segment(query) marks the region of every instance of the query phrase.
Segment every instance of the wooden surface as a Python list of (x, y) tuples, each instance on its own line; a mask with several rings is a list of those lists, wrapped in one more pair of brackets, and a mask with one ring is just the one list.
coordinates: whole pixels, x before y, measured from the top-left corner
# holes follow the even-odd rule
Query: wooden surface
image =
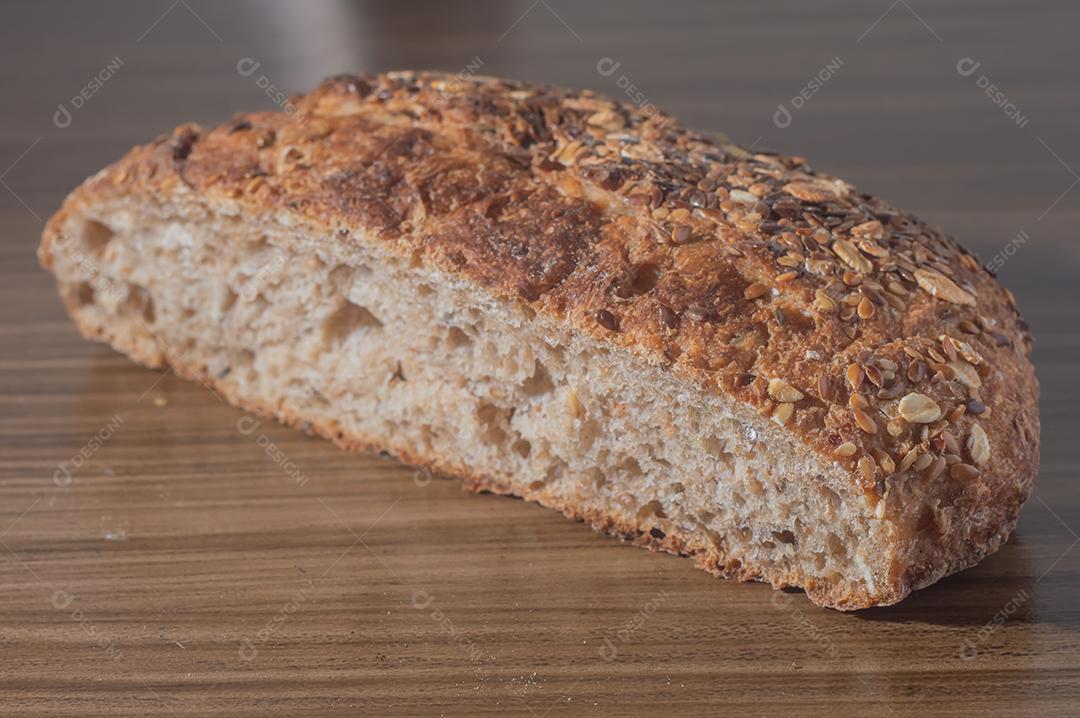
[[(637, 715), (1077, 715), (1080, 711), (1080, 531), (1077, 246), (1080, 152), (1076, 4), (987, 2), (657, 3), (490, 2), (280, 5), (164, 0), (129, 4), (7, 2), (0, 11), (0, 66), (4, 92), (0, 141), (0, 715), (406, 714)], [(996, 556), (893, 607), (847, 615), (815, 608), (803, 596), (709, 578), (678, 558), (641, 552), (520, 500), (473, 495), (378, 456), (352, 455), (266, 421), (255, 429), (203, 388), (137, 367), (108, 349), (79, 340), (33, 255), (42, 222), (71, 187), (128, 148), (186, 120), (218, 122), (237, 110), (274, 106), (261, 83), (299, 90), (336, 71), (431, 67), (458, 71), (479, 61), (482, 72), (621, 93), (624, 83), (698, 127), (793, 153), (946, 227), (988, 260), (1005, 251), (1000, 273), (1033, 327), (1042, 394), (1042, 473), (1015, 536)], [(71, 99), (111, 62), (113, 73), (84, 103)], [(999, 86), (1021, 117), (1010, 118), (980, 84)], [(791, 100), (831, 63), (829, 76), (805, 103)], [(249, 76), (235, 69), (244, 57), (261, 65)], [(782, 102), (791, 114), (785, 128), (772, 120)], [(53, 122), (61, 102), (71, 114), (66, 127)]]

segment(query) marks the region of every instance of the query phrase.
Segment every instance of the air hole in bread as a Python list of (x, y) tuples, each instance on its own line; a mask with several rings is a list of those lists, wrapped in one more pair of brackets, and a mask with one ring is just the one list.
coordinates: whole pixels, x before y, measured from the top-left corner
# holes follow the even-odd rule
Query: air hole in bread
[(778, 531), (772, 531), (773, 537), (778, 541), (785, 544), (794, 545), (796, 542), (795, 534), (789, 529)]
[(78, 306), (83, 307), (93, 304), (95, 299), (95, 291), (92, 285), (88, 282), (80, 282), (72, 289), (71, 294)]
[(109, 242), (114, 238), (115, 234), (111, 228), (100, 222), (92, 219), (86, 221), (83, 226), (82, 233), (82, 240), (85, 247), (93, 254), (100, 254)]
[(524, 459), (527, 459), (531, 453), (532, 447), (530, 442), (524, 439), (518, 439), (512, 446), (513, 451), (515, 452)]
[(153, 298), (145, 288), (137, 285), (129, 285), (127, 294), (120, 312), (140, 316), (146, 324), (150, 325), (154, 324), (156, 317), (156, 313)]
[(449, 347), (453, 349), (468, 347), (472, 345), (472, 339), (463, 330), (456, 326), (452, 326), (448, 329), (446, 341)]
[(638, 509), (637, 516), (639, 520), (651, 517), (656, 518), (667, 518), (663, 506), (659, 500), (654, 499), (645, 503)]
[(487, 402), (481, 402), (476, 410), (476, 416), (482, 428), (481, 436), (484, 441), (489, 444), (501, 445), (506, 443), (508, 435), (505, 429), (507, 423), (507, 411)]
[(239, 295), (229, 287), (225, 287), (225, 292), (220, 305), (221, 313), (224, 314), (230, 311), (236, 303)]
[(264, 253), (270, 249), (271, 245), (268, 239), (265, 235), (260, 235), (252, 240), (243, 244), (242, 248), (245, 253), (251, 256), (257, 256)]
[(830, 558), (835, 562), (842, 563), (847, 560), (847, 545), (842, 539), (833, 532), (827, 533), (827, 545)]
[(333, 346), (339, 346), (355, 333), (367, 329), (381, 329), (383, 324), (371, 311), (350, 301), (345, 301), (342, 306), (330, 315), (324, 324), (323, 331), (324, 339)]
[(643, 294), (652, 290), (658, 282), (661, 274), (660, 268), (654, 264), (646, 263), (635, 267), (632, 283), (633, 291), (637, 294)]
[(550, 392), (554, 389), (554, 385), (546, 368), (541, 362), (537, 361), (535, 367), (533, 375), (523, 383), (522, 389), (525, 394), (530, 397), (534, 397), (541, 396)]
[(620, 469), (624, 476), (633, 479), (640, 478), (643, 474), (642, 468), (637, 460), (632, 457), (625, 457), (620, 465)]

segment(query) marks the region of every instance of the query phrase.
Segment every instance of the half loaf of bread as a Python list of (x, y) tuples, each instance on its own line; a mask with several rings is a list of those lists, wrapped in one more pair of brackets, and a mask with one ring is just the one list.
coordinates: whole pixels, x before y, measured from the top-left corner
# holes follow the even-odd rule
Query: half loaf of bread
[(756, 152), (686, 130), (672, 118), (592, 94), (493, 79), (404, 72), (332, 78), (282, 112), (249, 113), (211, 130), (188, 124), (132, 152), (76, 189), (46, 226), (40, 253), (80, 331), (144, 363), (204, 382), (234, 404), (328, 436), (344, 447), (391, 451), (403, 460), (462, 478), (472, 488), (524, 497), (645, 547), (686, 554), (713, 574), (803, 588), (815, 603), (845, 610), (891, 603), (996, 551), (1012, 530), (1037, 474), (1039, 423), (1029, 335), (1010, 294), (952, 238), (796, 158)]

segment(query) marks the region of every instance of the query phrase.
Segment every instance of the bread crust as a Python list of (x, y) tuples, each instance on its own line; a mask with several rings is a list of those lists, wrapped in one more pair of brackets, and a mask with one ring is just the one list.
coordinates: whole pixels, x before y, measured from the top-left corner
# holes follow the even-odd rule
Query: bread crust
[[(371, 240), (593, 337), (626, 349), (709, 392), (733, 398), (774, 419), (827, 465), (839, 465), (872, 505), (884, 501), (882, 519), (894, 522), (902, 556), (893, 585), (880, 595), (832, 595), (830, 587), (805, 586), (816, 602), (843, 608), (889, 603), (996, 550), (1010, 533), (1037, 474), (1039, 458), (1038, 384), (1029, 358), (1031, 338), (1011, 296), (956, 240), (842, 181), (811, 170), (803, 159), (748, 151), (685, 129), (673, 119), (593, 94), (485, 78), (404, 72), (330, 78), (308, 96), (292, 98), (296, 113), (247, 113), (211, 130), (188, 124), (132, 152), (79, 187), (46, 226), (40, 257), (47, 268), (65, 217), (114, 196), (200, 195), (209, 203), (249, 214), (286, 216), (341, 244)], [(714, 574), (759, 578), (693, 536), (650, 537), (633, 517), (554, 506), (567, 514), (650, 547), (692, 555)], [(474, 488), (506, 494), (508, 486), (436, 457), (402, 455), (402, 459), (461, 476)], [(347, 447), (383, 448), (385, 442), (314, 427)], [(155, 366), (175, 358), (123, 345), (138, 361)], [(177, 365), (190, 378), (216, 383)], [(81, 326), (91, 336), (105, 329)]]

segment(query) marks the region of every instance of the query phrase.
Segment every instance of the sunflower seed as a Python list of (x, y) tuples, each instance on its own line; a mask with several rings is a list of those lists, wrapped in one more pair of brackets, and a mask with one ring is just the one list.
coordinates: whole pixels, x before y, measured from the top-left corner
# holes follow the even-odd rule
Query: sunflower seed
[(920, 268), (915, 270), (915, 278), (920, 287), (935, 297), (952, 303), (971, 306), (976, 305), (976, 299), (970, 294), (962, 289), (946, 276), (935, 270), (924, 268)]
[(863, 478), (868, 481), (872, 480), (874, 478), (876, 467), (875, 463), (869, 456), (864, 456), (858, 460), (858, 468)]
[(770, 379), (768, 386), (768, 392), (770, 396), (778, 402), (787, 403), (796, 402), (804, 398), (804, 394), (781, 379)]
[(804, 182), (794, 182), (784, 185), (783, 190), (789, 194), (805, 202), (816, 203), (827, 202), (832, 200), (839, 199), (837, 193), (829, 187), (823, 185)]
[(771, 419), (783, 427), (790, 419), (794, 411), (794, 403), (785, 402), (777, 405), (772, 414)]
[(899, 402), (899, 411), (902, 417), (909, 422), (927, 424), (937, 421), (942, 415), (942, 410), (934, 400), (923, 394), (913, 392), (906, 395)]
[(873, 266), (869, 259), (862, 255), (856, 247), (850, 241), (839, 239), (833, 243), (833, 251), (850, 267), (857, 272), (864, 273), (869, 273), (873, 270)]
[(814, 307), (823, 312), (828, 313), (836, 311), (837, 305), (835, 301), (823, 290), (818, 289), (815, 295)]
[(950, 361), (948, 365), (955, 374), (957, 380), (970, 389), (979, 389), (982, 385), (982, 381), (976, 369), (970, 364), (962, 360)]
[(990, 460), (990, 450), (989, 441), (987, 435), (980, 425), (976, 423), (972, 427), (969, 434), (967, 445), (968, 452), (973, 462), (977, 465), (984, 465)]
[(981, 472), (977, 467), (962, 463), (956, 463), (951, 466), (949, 472), (951, 478), (958, 480), (971, 480), (977, 478)]
[(843, 457), (849, 457), (854, 455), (857, 450), (857, 446), (851, 442), (844, 442), (834, 450), (835, 455)]

